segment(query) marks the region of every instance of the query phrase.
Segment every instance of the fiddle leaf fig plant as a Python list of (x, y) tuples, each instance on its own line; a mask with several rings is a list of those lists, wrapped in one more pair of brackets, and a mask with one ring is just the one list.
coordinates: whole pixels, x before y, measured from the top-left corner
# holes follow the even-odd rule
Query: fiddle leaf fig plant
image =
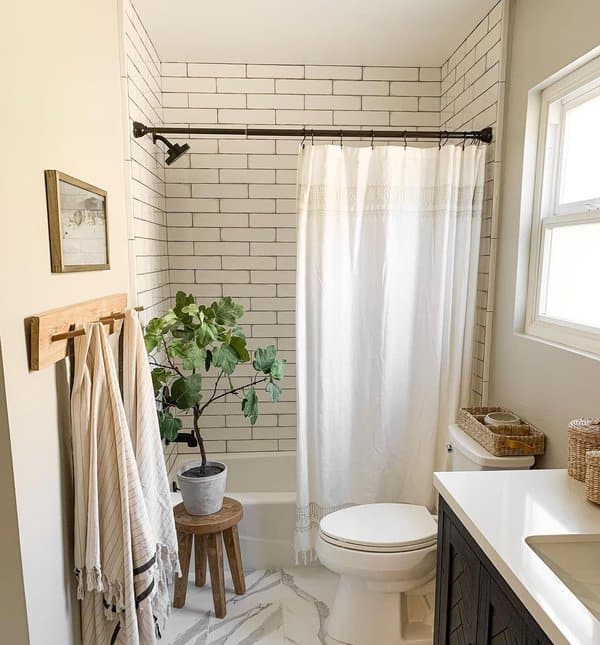
[[(283, 378), (285, 361), (277, 357), (277, 349), (272, 345), (254, 350), (252, 357), (248, 350), (244, 334), (239, 324), (245, 309), (227, 296), (209, 305), (198, 304), (193, 295), (180, 291), (176, 294), (175, 306), (163, 316), (151, 319), (145, 329), (145, 343), (152, 369), (151, 373), (156, 400), (161, 437), (169, 441), (175, 441), (183, 426), (180, 414), (192, 411), (193, 430), (202, 458), (202, 468), (206, 467), (207, 457), (200, 427), (200, 419), (207, 408), (213, 403), (230, 395), (240, 398), (242, 414), (254, 425), (259, 416), (259, 402), (256, 386), (263, 386), (272, 402), (277, 402), (282, 393), (280, 382)], [(238, 366), (250, 362), (255, 372), (244, 385), (233, 385), (232, 377)], [(209, 387), (204, 387), (204, 380), (209, 372), (212, 378)]]

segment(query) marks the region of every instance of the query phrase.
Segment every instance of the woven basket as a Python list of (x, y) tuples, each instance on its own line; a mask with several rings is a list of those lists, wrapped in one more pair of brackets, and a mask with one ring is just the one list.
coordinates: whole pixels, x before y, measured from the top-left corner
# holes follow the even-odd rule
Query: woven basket
[(545, 435), (535, 427), (528, 423), (488, 426), (484, 424), (484, 417), (491, 412), (511, 412), (510, 410), (500, 407), (477, 407), (473, 408), (461, 408), (457, 414), (457, 424), (470, 436), (492, 454), (496, 456), (509, 456), (542, 455), (545, 449)]
[(600, 449), (600, 418), (582, 418), (574, 420), (569, 423), (568, 474), (575, 479), (583, 482), (586, 478), (586, 452)]
[(600, 504), (600, 451), (588, 451), (586, 454), (586, 464), (587, 464), (585, 481), (586, 495), (587, 499), (597, 504)]

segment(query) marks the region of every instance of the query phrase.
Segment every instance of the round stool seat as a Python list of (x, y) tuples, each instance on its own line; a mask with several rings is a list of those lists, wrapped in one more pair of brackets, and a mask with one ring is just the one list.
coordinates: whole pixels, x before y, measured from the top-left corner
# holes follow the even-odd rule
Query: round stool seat
[(239, 523), (243, 515), (243, 507), (240, 502), (232, 498), (224, 497), (222, 508), (217, 512), (209, 515), (199, 516), (188, 514), (186, 511), (183, 503), (179, 503), (174, 509), (174, 515), (176, 527), (182, 531), (199, 535), (221, 532)]

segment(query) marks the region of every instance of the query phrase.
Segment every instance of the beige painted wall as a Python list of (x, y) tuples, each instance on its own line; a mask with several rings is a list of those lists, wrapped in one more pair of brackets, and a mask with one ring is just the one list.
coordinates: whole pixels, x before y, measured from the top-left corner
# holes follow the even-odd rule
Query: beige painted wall
[[(532, 150), (535, 146), (535, 127), (526, 130), (528, 92), (556, 74), (566, 66), (600, 46), (600, 2), (592, 0), (514, 0), (512, 9), (512, 35), (505, 129), (499, 259), (497, 276), (490, 400), (513, 409), (544, 430), (548, 436), (547, 456), (539, 463), (549, 467), (565, 467), (567, 456), (567, 425), (569, 420), (579, 416), (600, 414), (600, 361), (521, 336), (522, 331), (529, 245), (531, 202)], [(522, 190), (522, 177), (526, 182)]]
[[(64, 645), (78, 642), (77, 605), (72, 594), (70, 455), (67, 397), (68, 393), (60, 368), (29, 373), (23, 319), (44, 310), (111, 293), (128, 291), (129, 281), (119, 56), (119, 17), (117, 0), (55, 0), (51, 2), (21, 0), (3, 5), (0, 43), (2, 150), (0, 157), (0, 211), (2, 215), (0, 262), (0, 339), (2, 343), (6, 396), (30, 642), (34, 645), (54, 643)], [(108, 190), (111, 271), (74, 274), (51, 274), (43, 170), (49, 168), (61, 170)], [(27, 642), (14, 640), (11, 645)]]
[(2, 638), (11, 643), (26, 643), (28, 638), (24, 591), (22, 576), (22, 567), (17, 519), (17, 515), (7, 410), (2, 364), (2, 349), (0, 345), (0, 491), (0, 510), (2, 521), (0, 528), (0, 569), (3, 581), (13, 581), (10, 585), (4, 584), (0, 585), (0, 625), (2, 625)]

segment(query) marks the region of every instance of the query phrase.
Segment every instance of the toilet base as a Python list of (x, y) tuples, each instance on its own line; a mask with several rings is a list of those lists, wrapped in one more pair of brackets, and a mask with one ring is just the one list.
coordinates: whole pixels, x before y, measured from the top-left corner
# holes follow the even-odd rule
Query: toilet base
[(407, 618), (407, 604), (405, 592), (378, 592), (368, 587), (368, 580), (353, 576), (341, 575), (335, 599), (328, 622), (327, 632), (331, 638), (348, 645), (396, 645), (431, 645), (433, 638), (432, 626), (424, 623), (408, 623)]

